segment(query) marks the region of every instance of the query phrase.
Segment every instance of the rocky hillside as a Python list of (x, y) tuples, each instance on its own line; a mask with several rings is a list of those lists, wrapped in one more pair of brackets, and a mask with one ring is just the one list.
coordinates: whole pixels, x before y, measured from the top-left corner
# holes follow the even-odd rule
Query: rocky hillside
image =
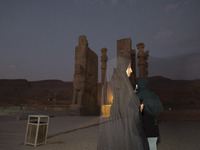
[[(21, 79), (19, 80), (0, 80), (0, 106), (10, 106), (24, 104), (43, 104), (54, 103), (62, 105), (63, 104), (70, 104), (73, 96), (73, 82), (65, 82), (58, 80), (49, 80), (30, 82), (26, 80)], [(159, 97), (163, 104), (166, 109), (200, 109), (200, 80), (172, 80), (158, 76), (148, 78), (150, 89), (156, 93)]]
[(172, 80), (158, 76), (154, 77), (150, 77), (149, 80), (149, 88), (157, 94), (162, 102), (165, 108), (166, 109), (170, 108), (175, 109), (199, 109), (200, 107), (200, 80)]
[(0, 80), (0, 105), (14, 105), (27, 104), (38, 103), (43, 104), (55, 102), (60, 103), (71, 101), (71, 99), (73, 95), (73, 88), (72, 90), (73, 85), (72, 82), (65, 82), (58, 80), (50, 80), (38, 81), (30, 82), (26, 80), (22, 79), (18, 79), (20, 80)]

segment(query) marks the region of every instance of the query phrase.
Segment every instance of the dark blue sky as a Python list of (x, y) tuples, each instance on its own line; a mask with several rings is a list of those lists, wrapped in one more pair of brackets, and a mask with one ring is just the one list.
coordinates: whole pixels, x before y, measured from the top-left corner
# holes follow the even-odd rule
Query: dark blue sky
[(123, 38), (132, 38), (132, 48), (136, 48), (137, 42), (144, 42), (146, 46), (145, 50), (150, 49), (150, 55), (160, 57), (165, 57), (197, 52), (199, 52), (200, 42), (200, 1), (198, 0), (143, 0), (0, 0), (0, 79), (26, 79), (31, 81), (49, 79), (57, 79), (67, 81), (73, 81), (75, 48), (78, 42), (79, 35), (86, 35), (89, 43), (89, 47), (99, 56), (99, 64), (101, 54), (100, 50), (105, 46), (108, 50), (108, 57), (110, 59), (116, 56), (116, 41)]

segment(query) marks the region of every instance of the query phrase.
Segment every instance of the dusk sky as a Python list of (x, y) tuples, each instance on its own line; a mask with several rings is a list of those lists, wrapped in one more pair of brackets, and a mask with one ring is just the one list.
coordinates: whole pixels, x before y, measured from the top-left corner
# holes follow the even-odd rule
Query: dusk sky
[(51, 79), (56, 79), (66, 81), (73, 81), (75, 49), (78, 43), (78, 37), (81, 35), (86, 35), (90, 47), (99, 57), (99, 64), (100, 66), (101, 48), (106, 47), (108, 50), (107, 54), (110, 60), (116, 56), (116, 52), (117, 40), (125, 38), (132, 38), (132, 48), (136, 50), (136, 44), (143, 41), (146, 45), (145, 50), (150, 50), (150, 55), (158, 57), (166, 57), (192, 53), (200, 52), (200, 0), (0, 0), (0, 79), (25, 79), (32, 81)]

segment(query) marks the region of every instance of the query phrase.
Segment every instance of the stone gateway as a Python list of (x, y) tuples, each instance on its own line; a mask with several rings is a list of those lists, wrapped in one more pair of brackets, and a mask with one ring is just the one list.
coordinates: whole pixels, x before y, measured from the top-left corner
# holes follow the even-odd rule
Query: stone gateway
[(87, 37), (83, 35), (79, 37), (78, 46), (76, 46), (75, 51), (75, 67), (73, 85), (73, 99), (72, 104), (70, 108), (70, 113), (74, 115), (94, 115), (98, 114), (98, 99), (97, 95), (98, 89), (98, 57), (88, 46), (88, 42), (86, 38)]

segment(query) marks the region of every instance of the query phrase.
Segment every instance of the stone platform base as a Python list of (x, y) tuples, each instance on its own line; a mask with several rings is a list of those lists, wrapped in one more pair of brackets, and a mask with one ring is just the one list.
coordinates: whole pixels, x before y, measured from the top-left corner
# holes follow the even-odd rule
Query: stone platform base
[(80, 111), (81, 105), (76, 104), (72, 104), (71, 106), (70, 104), (69, 110), (69, 114), (75, 116), (80, 116)]
[(98, 112), (100, 112), (99, 110), (99, 106), (89, 105), (83, 105), (73, 104), (71, 105), (70, 106), (70, 113), (69, 113), (70, 115), (79, 116), (86, 116), (97, 115), (101, 114)]

